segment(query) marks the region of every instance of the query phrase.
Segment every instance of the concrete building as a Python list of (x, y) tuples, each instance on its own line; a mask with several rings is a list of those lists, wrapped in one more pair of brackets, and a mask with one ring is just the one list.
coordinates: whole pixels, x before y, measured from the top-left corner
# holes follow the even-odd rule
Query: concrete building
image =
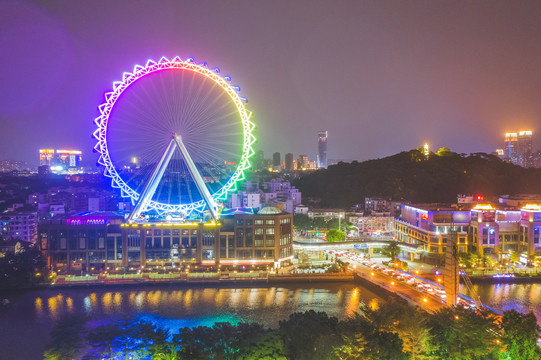
[(150, 266), (170, 266), (174, 263), (207, 266), (260, 266), (279, 267), (290, 262), (293, 256), (292, 247), (292, 215), (284, 213), (275, 208), (267, 207), (255, 213), (239, 211), (223, 215), (219, 225), (198, 223), (162, 223), (124, 224), (122, 215), (113, 213), (87, 213), (60, 219), (55, 219), (40, 225), (39, 230), (40, 245), (47, 257), (49, 268), (72, 273), (99, 272), (118, 267), (135, 269)]
[(299, 155), (298, 159), (297, 160), (297, 170), (305, 170), (309, 168), (310, 166), (309, 160), (307, 155)]
[(402, 205), (400, 218), (395, 220), (395, 237), (400, 241), (413, 244), (418, 244), (422, 246), (429, 256), (436, 254), (444, 254), (446, 250), (446, 244), (450, 235), (450, 231), (458, 231), (458, 242), (457, 244), (459, 252), (468, 252), (468, 230), (470, 222), (470, 213), (469, 209), (461, 209), (456, 206), (452, 207), (444, 204), (420, 204), (418, 205)]
[(504, 159), (513, 163), (513, 164), (525, 167), (531, 167), (535, 166), (535, 156), (532, 145), (532, 140), (533, 132), (529, 130), (527, 131), (522, 131), (510, 133), (506, 133), (504, 139)]
[(529, 204), (520, 207), (503, 207), (499, 209), (489, 204), (476, 204), (471, 208), (444, 205), (440, 204), (423, 204), (403, 206), (400, 218), (395, 220), (395, 237), (400, 241), (424, 245), (428, 254), (440, 254), (445, 252), (445, 247), (450, 231), (454, 229), (458, 234), (458, 252), (473, 252), (483, 256), (492, 256), (500, 258), (514, 252), (523, 256), (525, 262), (536, 256), (541, 256), (541, 245), (539, 241), (539, 230), (541, 226), (541, 205)]
[(401, 210), (401, 202), (392, 201), (391, 199), (385, 198), (366, 197), (365, 202), (364, 209), (365, 213), (369, 213), (374, 216), (380, 215), (381, 216), (392, 216), (399, 217)]
[(319, 131), (318, 134), (318, 146), (317, 167), (320, 168), (327, 168), (327, 145), (328, 135), (327, 131)]
[(285, 156), (285, 170), (288, 171), (293, 171), (294, 169), (294, 165), (293, 154), (291, 153), (286, 153)]
[(35, 243), (37, 239), (37, 212), (22, 212), (16, 211), (3, 214), (0, 217), (0, 234), (5, 239), (21, 240), (27, 242)]

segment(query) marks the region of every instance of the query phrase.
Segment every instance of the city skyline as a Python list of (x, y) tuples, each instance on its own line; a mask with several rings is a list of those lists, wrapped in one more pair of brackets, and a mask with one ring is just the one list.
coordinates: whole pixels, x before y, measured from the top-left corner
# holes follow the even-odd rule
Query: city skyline
[[(312, 134), (324, 128), (334, 135), (328, 157), (364, 160), (384, 157), (428, 142), (436, 147), (446, 146), (457, 152), (489, 152), (501, 147), (501, 134), (512, 128), (528, 128), (534, 131), (534, 144), (539, 142), (535, 125), (541, 116), (541, 107), (535, 97), (540, 85), (531, 75), (536, 69), (534, 60), (541, 55), (539, 37), (541, 26), (537, 20), (541, 5), (536, 2), (523, 2), (520, 7), (504, 2), (465, 4), (385, 3), (353, 3), (329, 4), (325, 2), (260, 4), (238, 1), (226, 4), (208, 1), (191, 4), (164, 3), (160, 7), (150, 3), (102, 2), (98, 6), (83, 3), (39, 2), (3, 3), (0, 12), (5, 29), (0, 38), (2, 46), (2, 102), (0, 120), (5, 126), (0, 149), (6, 159), (33, 161), (37, 149), (58, 145), (89, 152), (93, 143), (88, 135), (97, 112), (96, 105), (121, 72), (140, 62), (166, 55), (194, 56), (222, 69), (242, 86), (257, 125), (258, 147), (269, 153), (277, 150), (316, 157)], [(174, 29), (177, 37), (162, 37)], [(140, 24), (152, 24), (152, 33)], [(248, 25), (252, 36), (245, 38)], [(327, 66), (331, 60), (340, 66)], [(280, 31), (267, 31), (274, 27)]]

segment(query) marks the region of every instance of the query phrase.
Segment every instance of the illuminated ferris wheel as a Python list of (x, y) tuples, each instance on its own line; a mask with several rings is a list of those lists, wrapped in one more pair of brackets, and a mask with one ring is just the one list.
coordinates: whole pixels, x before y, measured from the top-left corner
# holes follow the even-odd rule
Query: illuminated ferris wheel
[(209, 69), (207, 63), (196, 63), (193, 58), (183, 60), (177, 56), (171, 60), (163, 57), (157, 62), (150, 60), (143, 66), (136, 65), (132, 73), (125, 72), (121, 81), (114, 82), (112, 91), (105, 93), (105, 102), (99, 106), (100, 115), (94, 121), (97, 127), (93, 135), (98, 141), (94, 149), (99, 153), (98, 163), (105, 167), (104, 174), (111, 179), (111, 186), (119, 189), (122, 196), (131, 199), (133, 208), (128, 221), (138, 221), (144, 213), (188, 217), (208, 211), (215, 221), (219, 216), (219, 205), (244, 177), (244, 171), (250, 167), (249, 159), (254, 153), (251, 145), (256, 141), (252, 133), (254, 125), (250, 120), (251, 114), (245, 107), (246, 98), (239, 95), (241, 87), (230, 84), (231, 76), (221, 76), (218, 68)]

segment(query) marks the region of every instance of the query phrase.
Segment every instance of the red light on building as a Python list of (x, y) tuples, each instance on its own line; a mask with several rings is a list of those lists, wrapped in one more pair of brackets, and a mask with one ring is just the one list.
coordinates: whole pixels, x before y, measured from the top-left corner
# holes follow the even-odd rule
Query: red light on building
[(484, 196), (481, 195), (477, 195), (476, 198), (477, 201), (481, 201), (484, 200)]

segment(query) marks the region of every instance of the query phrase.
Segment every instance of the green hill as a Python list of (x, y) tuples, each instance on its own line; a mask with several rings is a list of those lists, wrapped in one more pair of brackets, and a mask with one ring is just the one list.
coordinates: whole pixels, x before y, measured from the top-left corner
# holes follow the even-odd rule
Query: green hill
[(495, 156), (482, 153), (476, 153), (468, 155), (449, 152), (439, 152), (426, 157), (417, 149), (380, 159), (362, 162), (342, 163), (304, 176), (293, 182), (306, 198), (320, 199), (320, 207), (330, 207), (345, 208), (364, 202), (364, 197), (389, 197), (395, 200), (407, 200), (415, 203), (426, 202), (456, 202), (456, 194), (483, 194), (486, 199), (503, 194), (513, 194), (526, 193), (541, 194), (541, 169), (525, 168), (504, 162)]

